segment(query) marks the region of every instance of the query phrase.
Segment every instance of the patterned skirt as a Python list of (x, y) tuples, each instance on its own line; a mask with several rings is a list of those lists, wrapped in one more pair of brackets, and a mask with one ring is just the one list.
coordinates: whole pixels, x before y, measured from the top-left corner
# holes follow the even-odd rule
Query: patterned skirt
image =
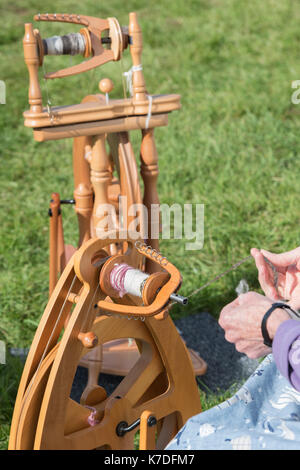
[(300, 392), (294, 389), (278, 370), (271, 354), (269, 354), (234, 396), (220, 404), (189, 419), (172, 441), (168, 445), (165, 450), (300, 450)]

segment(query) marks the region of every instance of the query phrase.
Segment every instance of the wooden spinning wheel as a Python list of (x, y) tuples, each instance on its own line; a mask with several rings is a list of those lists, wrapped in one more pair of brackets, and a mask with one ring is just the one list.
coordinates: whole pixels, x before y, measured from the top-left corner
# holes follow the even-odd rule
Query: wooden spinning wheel
[[(141, 247), (137, 248), (133, 241), (123, 238), (92, 239), (83, 245), (72, 257), (57, 284), (44, 313), (32, 344), (21, 380), (13, 417), (9, 449), (133, 449), (134, 432), (140, 427), (140, 448), (164, 448), (188, 418), (201, 410), (199, 394), (194, 377), (192, 365), (187, 350), (166, 310), (171, 294), (180, 287), (181, 279), (179, 272), (170, 262), (164, 264), (164, 280), (154, 301), (149, 288), (143, 299), (149, 300), (149, 306), (141, 305), (141, 300), (126, 294), (121, 301), (116, 298), (109, 298), (101, 287), (103, 276), (107, 280), (107, 274), (101, 271), (109, 269), (110, 257), (107, 252), (110, 243), (124, 243), (126, 247), (126, 259), (128, 263), (139, 258), (154, 259)], [(89, 348), (93, 348), (96, 344), (127, 337), (135, 338), (141, 355), (128, 374), (109, 397), (101, 386), (96, 386), (82, 397), (80, 405), (70, 398), (70, 392), (77, 365)], [(105, 313), (108, 308), (112, 316)]]
[[(159, 200), (156, 185), (158, 174), (158, 158), (154, 135), (155, 127), (167, 125), (169, 112), (180, 108), (180, 95), (151, 95), (147, 92), (141, 63), (142, 35), (135, 13), (130, 13), (128, 27), (121, 27), (116, 18), (100, 19), (82, 15), (54, 14), (37, 14), (34, 20), (65, 22), (83, 26), (79, 32), (64, 36), (42, 39), (40, 33), (29, 23), (25, 25), (24, 54), (29, 74), (29, 110), (24, 112), (24, 125), (33, 129), (34, 138), (37, 142), (73, 138), (74, 200), (61, 200), (59, 193), (53, 193), (49, 209), (50, 229), (49, 301), (33, 341), (24, 370), (16, 402), (11, 431), (10, 449), (82, 449), (103, 448), (124, 449), (133, 447), (134, 428), (140, 428), (140, 448), (163, 448), (185, 421), (201, 409), (194, 375), (205, 374), (206, 364), (193, 350), (187, 350), (168, 314), (170, 298), (180, 288), (180, 274), (170, 262), (163, 266), (158, 251), (159, 218), (153, 218), (153, 206), (159, 211)], [(130, 50), (133, 65), (130, 71), (132, 89), (130, 98), (109, 99), (113, 84), (109, 79), (100, 80), (99, 87), (101, 93), (84, 97), (79, 104), (56, 107), (43, 103), (38, 73), (46, 55), (81, 54), (86, 58), (82, 63), (45, 76), (46, 79), (64, 78), (121, 58), (126, 47)], [(142, 298), (129, 293), (120, 299), (110, 288), (108, 267), (117, 260), (146, 275)], [(79, 236), (77, 247), (65, 244), (61, 208), (64, 203), (74, 203), (78, 220)], [(81, 396), (80, 404), (70, 398), (70, 392), (78, 364), (88, 368), (88, 382)], [(99, 372), (124, 376), (120, 384), (110, 396), (98, 383)], [(143, 195), (140, 184), (139, 171), (130, 138), (131, 130), (141, 131), (140, 173), (143, 184)], [(132, 243), (138, 238), (149, 246), (146, 252)]]
[[(153, 217), (159, 213), (159, 200), (156, 185), (158, 174), (158, 158), (154, 136), (155, 127), (168, 125), (168, 113), (180, 107), (180, 95), (148, 95), (141, 63), (142, 47), (142, 33), (135, 13), (130, 13), (128, 27), (121, 27), (116, 18), (103, 19), (71, 14), (39, 14), (34, 17), (38, 21), (70, 23), (83, 26), (78, 33), (42, 39), (40, 32), (29, 23), (25, 25), (24, 54), (29, 73), (29, 99), (30, 109), (24, 112), (25, 126), (32, 128), (35, 140), (41, 142), (69, 138), (73, 139), (74, 200), (60, 200), (59, 194), (53, 192), (49, 210), (50, 226), (49, 294), (51, 294), (68, 261), (79, 246), (92, 237), (106, 238), (106, 232), (113, 228), (127, 231), (134, 222), (139, 236), (155, 249), (159, 249), (159, 216)], [(61, 78), (80, 73), (108, 62), (120, 60), (126, 47), (130, 50), (133, 65), (130, 72), (132, 89), (130, 99), (110, 99), (109, 94), (114, 86), (110, 79), (104, 78), (98, 83), (101, 93), (84, 97), (80, 104), (58, 107), (44, 106), (37, 72), (43, 63), (46, 55), (82, 54), (86, 60), (80, 64), (46, 75), (46, 79)], [(100, 362), (103, 370), (111, 374), (124, 375), (139, 352), (132, 342), (131, 347), (124, 341), (109, 345), (103, 353), (94, 351), (82, 360), (82, 365), (88, 366), (91, 380), (95, 381), (98, 374), (96, 364)], [(79, 238), (77, 247), (65, 244), (63, 234), (62, 203), (73, 203), (78, 218)], [(137, 163), (130, 140), (131, 130), (140, 130), (142, 137), (140, 152), (141, 167), (140, 172), (144, 185), (144, 193), (142, 194)], [(207, 366), (196, 352), (190, 350), (196, 376), (203, 374)], [(127, 350), (128, 365), (120, 368), (118, 364), (120, 355)], [(149, 273), (160, 268), (149, 259), (144, 267)], [(120, 248), (111, 244), (109, 253), (116, 254)], [(134, 213), (131, 208), (139, 208)]]

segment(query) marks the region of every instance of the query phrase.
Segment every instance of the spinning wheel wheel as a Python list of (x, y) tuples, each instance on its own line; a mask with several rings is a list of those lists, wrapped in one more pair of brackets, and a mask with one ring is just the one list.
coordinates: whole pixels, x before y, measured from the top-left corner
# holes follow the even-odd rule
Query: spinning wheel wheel
[[(152, 257), (141, 248), (137, 248), (131, 240), (118, 237), (107, 240), (92, 239), (83, 245), (72, 257), (57, 284), (44, 313), (32, 344), (23, 373), (16, 402), (10, 437), (10, 449), (93, 449), (97, 448), (124, 449), (133, 448), (134, 429), (140, 424), (142, 446), (153, 445), (163, 449), (188, 418), (200, 411), (200, 401), (191, 363), (186, 348), (166, 310), (171, 294), (180, 287), (181, 279), (178, 270), (169, 262), (164, 268), (164, 280), (155, 295), (149, 294), (155, 275), (147, 279), (148, 290), (143, 293), (143, 299), (151, 303), (143, 307), (139, 298), (126, 294), (121, 300), (116, 297), (109, 298), (101, 286), (108, 275), (103, 271), (111, 268), (112, 257), (107, 254), (109, 243), (126, 243), (126, 254), (120, 257), (129, 263), (133, 260)], [(140, 356), (130, 371), (109, 397), (100, 385), (84, 394), (80, 404), (70, 399), (70, 392), (77, 365), (84, 354), (98, 342), (103, 344), (112, 340), (132, 337), (138, 345)], [(157, 434), (156, 445), (151, 424), (156, 426)]]

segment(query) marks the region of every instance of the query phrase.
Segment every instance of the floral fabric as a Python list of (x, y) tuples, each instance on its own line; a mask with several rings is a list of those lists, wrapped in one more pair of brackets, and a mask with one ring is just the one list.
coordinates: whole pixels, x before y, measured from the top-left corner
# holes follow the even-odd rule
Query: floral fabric
[(184, 449), (197, 450), (300, 450), (300, 394), (279, 371), (273, 358), (272, 354), (269, 354), (234, 396), (218, 405), (189, 419), (184, 426), (167, 446), (165, 450), (180, 450)]

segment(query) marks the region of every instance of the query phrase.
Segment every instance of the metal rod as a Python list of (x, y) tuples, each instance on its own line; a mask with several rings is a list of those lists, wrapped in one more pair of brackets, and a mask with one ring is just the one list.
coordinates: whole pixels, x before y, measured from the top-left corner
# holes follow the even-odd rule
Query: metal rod
[[(125, 421), (123, 421), (119, 422), (116, 428), (116, 433), (119, 437), (123, 437), (126, 433), (131, 431), (140, 425), (140, 418), (139, 418), (130, 425)], [(155, 416), (150, 415), (147, 421), (147, 425), (150, 427), (155, 426), (157, 423)]]
[(75, 204), (75, 199), (66, 199), (64, 200), (60, 200), (60, 204)]
[(170, 295), (170, 300), (180, 304), (183, 305), (187, 305), (188, 301), (188, 298), (175, 293), (174, 293)]

